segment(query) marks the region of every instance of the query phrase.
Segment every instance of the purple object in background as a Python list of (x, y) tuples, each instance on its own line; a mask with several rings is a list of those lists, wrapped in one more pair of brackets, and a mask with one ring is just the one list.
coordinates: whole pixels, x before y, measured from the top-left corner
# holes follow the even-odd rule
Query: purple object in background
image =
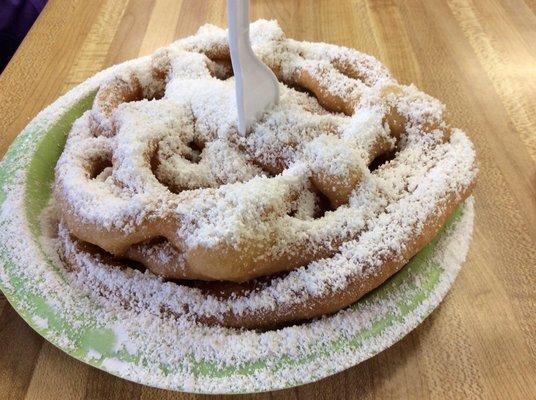
[(47, 0), (0, 0), (0, 74), (11, 58), (38, 16), (46, 4)]

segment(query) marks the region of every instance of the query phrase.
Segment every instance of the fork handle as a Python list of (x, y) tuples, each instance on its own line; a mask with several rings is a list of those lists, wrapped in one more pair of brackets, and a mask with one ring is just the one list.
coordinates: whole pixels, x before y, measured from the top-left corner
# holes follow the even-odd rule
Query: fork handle
[(245, 135), (247, 124), (245, 113), (244, 94), (244, 85), (242, 71), (242, 63), (247, 63), (246, 54), (252, 52), (249, 35), (249, 0), (227, 0), (228, 16), (228, 38), (232, 65), (235, 78), (236, 92), (236, 101), (238, 116), (238, 129), (241, 134)]

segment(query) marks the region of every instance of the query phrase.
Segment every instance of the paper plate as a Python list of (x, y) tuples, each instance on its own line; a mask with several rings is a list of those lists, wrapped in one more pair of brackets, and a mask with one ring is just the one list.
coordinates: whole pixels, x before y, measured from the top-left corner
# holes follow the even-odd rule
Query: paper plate
[(50, 256), (41, 239), (40, 215), (50, 199), (53, 170), (72, 122), (91, 106), (95, 91), (100, 81), (113, 70), (106, 70), (74, 89), (39, 114), (14, 141), (0, 165), (0, 205), (0, 288), (17, 312), (43, 337), (62, 350), (81, 361), (121, 377), (147, 385), (196, 393), (239, 393), (265, 391), (285, 388), (317, 380), (355, 365), (392, 345), (421, 323), (440, 302), (452, 284), (467, 253), (472, 232), (473, 202), (471, 198), (457, 210), (437, 237), (404, 268), (383, 285), (348, 309), (316, 321), (268, 332), (242, 331), (219, 328), (203, 328), (174, 325), (169, 321), (161, 321), (140, 316), (126, 310), (115, 316), (88, 296), (76, 291), (60, 261)]

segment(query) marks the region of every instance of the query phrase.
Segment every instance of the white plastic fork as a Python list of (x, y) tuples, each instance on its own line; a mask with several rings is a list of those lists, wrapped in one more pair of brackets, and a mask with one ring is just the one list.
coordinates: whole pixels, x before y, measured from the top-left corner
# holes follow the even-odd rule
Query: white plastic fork
[(279, 88), (277, 79), (271, 70), (257, 58), (251, 47), (249, 32), (249, 0), (228, 0), (228, 38), (235, 83), (236, 101), (238, 116), (238, 130), (241, 135), (245, 135), (247, 131), (267, 107), (277, 104), (279, 100)]

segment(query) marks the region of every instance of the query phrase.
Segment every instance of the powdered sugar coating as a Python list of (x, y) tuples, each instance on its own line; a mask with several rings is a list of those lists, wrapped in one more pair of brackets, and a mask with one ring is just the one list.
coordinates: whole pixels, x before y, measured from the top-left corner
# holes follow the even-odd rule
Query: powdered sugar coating
[[(232, 77), (225, 79), (225, 64), (219, 61), (226, 50), (225, 31), (212, 27), (202, 28), (197, 35), (177, 42), (157, 53), (151, 61), (137, 62), (133, 69), (114, 78), (108, 85), (121, 93), (123, 86), (139, 87), (144, 97), (163, 96), (156, 101), (125, 98), (111, 108), (105, 101), (100, 109), (98, 104), (74, 126), (56, 170), (57, 192), (80, 223), (116, 230), (116, 235), (125, 235), (124, 247), (134, 243), (130, 236), (143, 229), (149, 221), (165, 227), (152, 236), (164, 236), (189, 265), (189, 254), (199, 249), (216, 249), (223, 244), (240, 251), (249, 243), (272, 243), (253, 258), (254, 262), (285, 257), (294, 253), (312, 253), (319, 248), (329, 249), (333, 255), (346, 242), (362, 241), (360, 235), (384, 223), (388, 232), (385, 252), (400, 253), (400, 246), (423, 228), (422, 223), (435, 213), (444, 198), (457, 195), (472, 185), (475, 174), (473, 146), (461, 131), (447, 127), (442, 118), (443, 104), (410, 86), (385, 95), (385, 89), (396, 84), (384, 67), (373, 58), (348, 49), (326, 44), (298, 42), (286, 38), (274, 22), (260, 21), (252, 25), (252, 42), (255, 51), (276, 73), (281, 81), (281, 102), (262, 117), (245, 138), (237, 134)], [(335, 254), (332, 262), (344, 264), (349, 257), (351, 264), (378, 265), (384, 254), (373, 247), (367, 256)], [(398, 139), (385, 120), (394, 108), (405, 122), (404, 135)], [(328, 196), (334, 209), (317, 216), (313, 198), (317, 190)], [(394, 160), (373, 171), (366, 168), (376, 156), (397, 149)], [(97, 157), (105, 158), (114, 166), (98, 179), (88, 179), (94, 164), (104, 162)], [(315, 288), (340, 288), (347, 275), (331, 275)], [(327, 268), (320, 256), (312, 256), (305, 264), (307, 272)], [(317, 90), (317, 98), (287, 86), (293, 84), (311, 88), (311, 78)], [(349, 189), (345, 201), (335, 201), (329, 196), (345, 186)], [(95, 243), (119, 256), (126, 250), (107, 248), (106, 243)], [(91, 124), (96, 122), (105, 134), (95, 136)], [(390, 230), (387, 225), (405, 221), (401, 229)], [(106, 83), (99, 93), (106, 93)]]

